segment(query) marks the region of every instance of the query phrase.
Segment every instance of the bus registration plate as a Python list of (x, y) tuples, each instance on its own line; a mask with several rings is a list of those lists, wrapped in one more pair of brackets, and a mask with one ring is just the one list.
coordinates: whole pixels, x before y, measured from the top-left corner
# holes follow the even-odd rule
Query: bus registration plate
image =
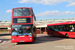
[(21, 41), (19, 42), (23, 42), (25, 41)]

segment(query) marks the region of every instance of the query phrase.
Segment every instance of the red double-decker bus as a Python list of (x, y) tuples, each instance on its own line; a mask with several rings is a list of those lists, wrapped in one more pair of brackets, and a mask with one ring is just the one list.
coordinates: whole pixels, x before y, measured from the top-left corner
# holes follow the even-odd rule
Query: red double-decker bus
[(58, 23), (52, 24), (48, 24), (47, 27), (48, 29), (47, 34), (51, 36), (60, 36), (65, 37), (69, 38), (67, 37), (71, 38), (75, 38), (75, 21), (70, 21), (68, 22)]
[(34, 22), (35, 24), (36, 18), (33, 12), (32, 8), (24, 7), (20, 7), (18, 8), (13, 8), (12, 11), (11, 24), (11, 42), (13, 43), (26, 42), (34, 42), (34, 40), (36, 37), (36, 28)]

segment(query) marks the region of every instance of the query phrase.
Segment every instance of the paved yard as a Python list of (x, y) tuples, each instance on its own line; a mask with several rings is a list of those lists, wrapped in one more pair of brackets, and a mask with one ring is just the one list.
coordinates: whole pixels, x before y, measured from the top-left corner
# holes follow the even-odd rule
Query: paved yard
[[(34, 43), (26, 43), (15, 45), (10, 42), (10, 40), (4, 41), (4, 42), (0, 44), (0, 50), (75, 50), (75, 39), (68, 38), (67, 40), (67, 38), (57, 37), (51, 37), (46, 34), (38, 34), (36, 39)], [(6, 37), (5, 36), (5, 38), (6, 38)]]

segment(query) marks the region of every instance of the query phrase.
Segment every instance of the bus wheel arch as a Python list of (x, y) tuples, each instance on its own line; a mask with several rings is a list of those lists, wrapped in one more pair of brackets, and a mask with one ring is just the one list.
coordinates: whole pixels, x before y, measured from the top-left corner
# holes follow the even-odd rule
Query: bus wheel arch
[(65, 37), (68, 38), (68, 34), (66, 32)]

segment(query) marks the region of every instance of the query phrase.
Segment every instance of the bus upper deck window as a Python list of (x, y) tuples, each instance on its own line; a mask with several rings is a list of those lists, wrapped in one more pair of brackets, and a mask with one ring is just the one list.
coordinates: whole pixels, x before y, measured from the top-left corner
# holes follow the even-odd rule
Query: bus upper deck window
[(25, 9), (24, 11), (23, 9), (23, 16), (30, 16), (30, 10), (29, 9)]

